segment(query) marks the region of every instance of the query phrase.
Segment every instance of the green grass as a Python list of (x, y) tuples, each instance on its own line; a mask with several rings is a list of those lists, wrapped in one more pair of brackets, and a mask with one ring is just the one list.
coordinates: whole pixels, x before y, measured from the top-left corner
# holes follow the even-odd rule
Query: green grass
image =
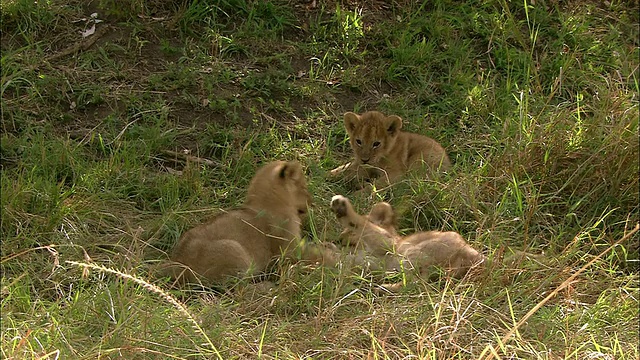
[[(108, 1), (82, 2), (2, 0), (0, 157), (2, 254), (1, 259), (1, 349), (3, 358), (311, 358), (442, 359), (446, 358), (607, 359), (638, 359), (639, 281), (637, 235), (612, 247), (638, 224), (639, 10), (637, 2), (472, 1), (372, 2), (358, 4), (318, 1), (315, 9), (308, 2), (264, 1)], [(429, 229), (457, 230), (484, 254), (497, 256), (508, 246), (546, 255), (545, 264), (493, 269), (476, 281), (417, 280), (395, 295), (380, 293), (375, 286), (379, 279), (355, 272), (282, 262), (267, 277), (273, 288), (242, 280), (226, 293), (209, 289), (173, 290), (151, 278), (149, 270), (171, 250), (183, 231), (225, 208), (240, 205), (251, 176), (259, 165), (275, 159), (297, 159), (305, 165), (314, 203), (304, 230), (307, 241), (336, 241), (339, 231), (327, 203), (336, 192), (352, 197), (357, 208), (364, 212), (375, 200), (355, 196), (340, 182), (327, 182), (327, 171), (349, 159), (350, 150), (342, 123), (343, 112), (375, 109), (403, 116), (406, 129), (436, 138), (448, 149), (455, 169), (442, 178), (426, 181), (410, 178), (377, 196), (397, 208), (403, 233)], [(92, 12), (109, 27), (88, 47), (79, 44)], [(503, 339), (535, 306), (540, 306), (505, 343)], [(185, 153), (210, 162), (197, 162), (175, 154)], [(569, 284), (564, 282), (592, 260)]]

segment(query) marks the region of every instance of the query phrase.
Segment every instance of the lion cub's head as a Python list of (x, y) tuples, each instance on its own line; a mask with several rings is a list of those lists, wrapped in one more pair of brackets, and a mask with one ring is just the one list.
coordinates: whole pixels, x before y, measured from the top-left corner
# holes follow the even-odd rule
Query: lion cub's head
[(295, 161), (274, 161), (264, 166), (257, 171), (248, 188), (246, 206), (272, 210), (285, 211), (289, 209), (294, 209), (300, 215), (306, 214), (311, 198), (307, 189), (307, 185), (304, 172), (301, 164)]
[(386, 116), (382, 113), (375, 111), (370, 111), (359, 115), (352, 112), (347, 112), (344, 116), (344, 124), (347, 132), (350, 138), (350, 143), (355, 155), (356, 160), (363, 164), (370, 164), (375, 166), (382, 157), (388, 154), (395, 142), (402, 126), (402, 119), (396, 115)]

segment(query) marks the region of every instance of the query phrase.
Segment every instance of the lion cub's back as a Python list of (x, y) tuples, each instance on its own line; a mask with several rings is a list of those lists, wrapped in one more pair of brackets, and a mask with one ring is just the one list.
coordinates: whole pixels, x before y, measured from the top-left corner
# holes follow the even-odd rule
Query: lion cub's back
[(414, 234), (407, 237), (402, 240), (397, 247), (397, 251), (402, 254), (415, 264), (420, 264), (420, 267), (440, 266), (453, 270), (456, 277), (464, 276), (469, 268), (483, 259), (483, 255), (469, 245), (459, 233), (453, 232), (428, 231)]
[(404, 132), (400, 134), (405, 137), (407, 144), (407, 163), (410, 164), (415, 163), (421, 160), (433, 169), (439, 169), (442, 171), (448, 171), (451, 167), (451, 162), (443, 146), (435, 140), (427, 136), (419, 134), (407, 132)]
[(436, 254), (441, 257), (449, 257), (457, 251), (467, 245), (463, 238), (457, 232), (426, 231), (417, 233), (407, 236), (400, 241), (397, 247), (397, 251), (408, 256), (415, 253)]
[(244, 209), (238, 209), (221, 214), (208, 221), (189, 230), (182, 235), (173, 252), (172, 260), (189, 265), (204, 258), (232, 256), (226, 251), (235, 252), (241, 247), (246, 253), (254, 256), (263, 257), (268, 261), (271, 256), (268, 242), (265, 235), (269, 227), (264, 217), (257, 216), (254, 212)]

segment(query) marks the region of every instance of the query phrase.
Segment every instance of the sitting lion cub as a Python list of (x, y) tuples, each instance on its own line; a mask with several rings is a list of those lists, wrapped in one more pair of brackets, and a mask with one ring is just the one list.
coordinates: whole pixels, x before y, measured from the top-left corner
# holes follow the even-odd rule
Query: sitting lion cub
[(348, 111), (344, 116), (344, 125), (349, 136), (351, 147), (354, 153), (354, 160), (331, 171), (333, 177), (343, 174), (350, 179), (355, 179), (361, 187), (367, 182), (375, 182), (376, 186), (380, 187), (392, 184), (409, 171), (419, 168), (425, 164), (428, 171), (447, 170), (451, 169), (451, 163), (443, 147), (435, 140), (426, 136), (402, 131), (402, 119), (395, 115), (386, 116), (382, 113), (377, 111), (369, 111), (360, 115)]
[(485, 261), (485, 257), (466, 242), (459, 233), (453, 232), (430, 231), (417, 233), (403, 237), (398, 235), (395, 228), (393, 210), (389, 204), (384, 202), (376, 204), (368, 216), (362, 216), (355, 212), (349, 200), (341, 195), (337, 195), (332, 198), (331, 205), (333, 211), (345, 229), (341, 237), (352, 245), (361, 245), (367, 253), (385, 260), (386, 270), (411, 269), (423, 274), (427, 274), (435, 267), (442, 268), (454, 277), (461, 278), (465, 276), (470, 269), (481, 264)]
[[(284, 254), (292, 257), (299, 250), (305, 259), (330, 262), (332, 252), (310, 246), (300, 249), (301, 216), (305, 215), (310, 197), (301, 164), (294, 162), (275, 161), (268, 164), (257, 171), (249, 186), (245, 203), (241, 208), (229, 211), (215, 217), (210, 221), (189, 230), (182, 235), (174, 250), (171, 258), (175, 263), (165, 268), (163, 272), (182, 282), (193, 282), (196, 278), (195, 273), (214, 283), (219, 282), (226, 277), (263, 272), (273, 258)], [(175, 262), (188, 266), (187, 270)]]

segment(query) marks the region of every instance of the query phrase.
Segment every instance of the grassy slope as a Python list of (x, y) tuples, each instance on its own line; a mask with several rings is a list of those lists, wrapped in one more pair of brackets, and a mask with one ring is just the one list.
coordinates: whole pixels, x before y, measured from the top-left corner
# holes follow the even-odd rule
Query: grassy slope
[[(571, 275), (638, 223), (638, 5), (615, 1), (602, 3), (536, 1), (536, 6), (498, 1), (437, 1), (418, 4), (380, 1), (343, 3), (319, 1), (317, 9), (298, 1), (193, 1), (188, 5), (167, 1), (42, 2), (2, 0), (2, 130), (1, 154), (2, 216), (2, 358), (72, 357), (183, 358), (194, 355), (228, 358), (403, 358), (478, 358), (489, 347), (502, 358), (638, 359), (638, 236), (604, 255), (534, 314), (507, 344), (499, 340), (524, 315)], [(340, 114), (377, 108), (404, 117), (407, 129), (432, 136), (446, 145), (456, 165), (453, 173), (440, 181), (408, 181), (381, 195), (400, 210), (402, 229), (454, 229), (487, 254), (498, 253), (507, 245), (549, 255), (545, 266), (497, 269), (476, 282), (420, 281), (394, 296), (376, 294), (369, 279), (333, 270), (284, 264), (277, 269), (276, 288), (264, 293), (240, 284), (231, 294), (217, 295), (204, 291), (166, 293), (99, 268), (85, 269), (67, 260), (102, 266), (146, 280), (149, 266), (172, 247), (183, 230), (224, 208), (238, 205), (256, 165), (274, 159), (298, 159), (307, 166), (315, 204), (306, 229), (309, 241), (335, 240), (338, 229), (326, 205), (332, 194), (348, 192), (342, 184), (325, 182), (326, 171), (350, 157)], [(101, 20), (93, 46), (76, 48), (87, 16), (95, 11)], [(187, 151), (214, 163), (201, 164), (170, 153)], [(373, 201), (359, 198), (358, 208), (366, 209)], [(70, 47), (75, 55), (57, 56)]]

